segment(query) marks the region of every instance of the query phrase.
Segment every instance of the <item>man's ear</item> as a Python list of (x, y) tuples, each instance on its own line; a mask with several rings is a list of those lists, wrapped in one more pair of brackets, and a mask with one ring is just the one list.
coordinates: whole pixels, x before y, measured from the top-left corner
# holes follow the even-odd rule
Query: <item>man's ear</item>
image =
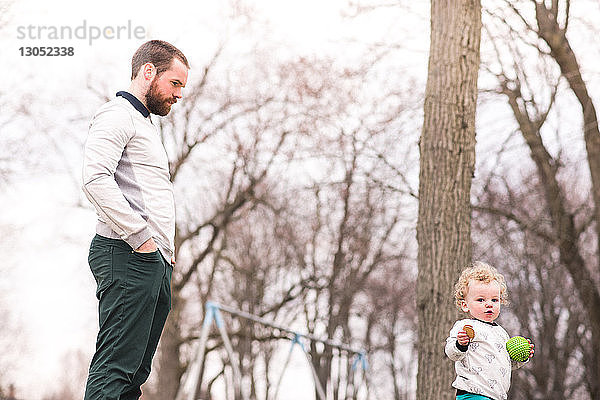
[(141, 72), (144, 79), (144, 80), (151, 81), (156, 75), (156, 70), (155, 66), (151, 63), (150, 64), (149, 62), (141, 66), (142, 71)]

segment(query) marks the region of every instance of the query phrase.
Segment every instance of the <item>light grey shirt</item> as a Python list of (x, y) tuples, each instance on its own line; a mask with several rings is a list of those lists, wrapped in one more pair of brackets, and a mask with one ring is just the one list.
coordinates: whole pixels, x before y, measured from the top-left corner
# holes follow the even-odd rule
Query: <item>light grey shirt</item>
[[(519, 368), (525, 364), (512, 361), (506, 349), (506, 343), (509, 338), (508, 333), (500, 326), (496, 324), (490, 324), (474, 319), (464, 319), (456, 322), (451, 330), (445, 346), (445, 352), (450, 359), (455, 362), (456, 380), (451, 384), (454, 388), (463, 390), (474, 394), (478, 394), (498, 400), (506, 400), (510, 384), (512, 370)], [(469, 344), (466, 352), (461, 351), (456, 345), (458, 332), (467, 324), (471, 325), (476, 334)]]
[(168, 261), (172, 259), (174, 253), (175, 209), (174, 195), (169, 172), (168, 158), (157, 129), (153, 124), (150, 118), (143, 115), (135, 99), (129, 95), (130, 101), (122, 97), (118, 97), (102, 106), (91, 120), (84, 152), (83, 173), (83, 191), (96, 210), (98, 217), (96, 233), (105, 237), (122, 239), (135, 249), (150, 238), (154, 239), (161, 253)]

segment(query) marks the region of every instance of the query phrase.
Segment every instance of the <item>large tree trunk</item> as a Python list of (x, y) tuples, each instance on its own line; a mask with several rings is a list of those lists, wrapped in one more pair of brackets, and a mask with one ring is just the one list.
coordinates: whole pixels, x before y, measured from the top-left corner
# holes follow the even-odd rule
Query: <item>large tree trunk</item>
[(452, 296), (454, 282), (461, 268), (471, 262), (471, 222), (470, 193), (475, 161), (475, 117), (481, 29), (481, 6), (479, 0), (431, 0), (431, 38), (428, 77), (424, 109), (424, 123), (420, 143), (419, 210), (417, 227), (418, 253), (417, 304), (418, 320), (418, 355), (417, 400), (440, 400), (454, 398), (454, 393), (450, 385), (454, 378), (454, 367), (444, 354), (445, 339), (457, 315)]

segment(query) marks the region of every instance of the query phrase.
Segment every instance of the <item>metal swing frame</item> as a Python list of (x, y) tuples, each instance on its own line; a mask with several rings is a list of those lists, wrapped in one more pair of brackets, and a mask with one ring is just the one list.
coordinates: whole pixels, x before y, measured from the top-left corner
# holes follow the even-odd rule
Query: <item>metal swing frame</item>
[(192, 362), (187, 369), (184, 375), (175, 400), (197, 400), (195, 396), (198, 388), (201, 384), (200, 379), (200, 371), (202, 371), (208, 338), (213, 321), (217, 326), (232, 367), (234, 390), (236, 397), (248, 400), (247, 394), (242, 389), (241, 384), (242, 376), (239, 366), (239, 362), (231, 344), (222, 315), (220, 311), (293, 335), (291, 346), (276, 387), (274, 398), (276, 400), (278, 395), (285, 371), (290, 361), (295, 345), (298, 345), (306, 356), (307, 361), (311, 368), (316, 390), (319, 400), (326, 400), (325, 391), (321, 384), (314, 366), (301, 340), (303, 338), (310, 341), (320, 343), (355, 355), (352, 367), (353, 372), (359, 365), (362, 369), (365, 378), (368, 365), (365, 351), (355, 349), (347, 345), (327, 339), (323, 339), (309, 334), (301, 334), (288, 328), (277, 325), (272, 322), (249, 313), (208, 301), (205, 305), (205, 315), (195, 355)]

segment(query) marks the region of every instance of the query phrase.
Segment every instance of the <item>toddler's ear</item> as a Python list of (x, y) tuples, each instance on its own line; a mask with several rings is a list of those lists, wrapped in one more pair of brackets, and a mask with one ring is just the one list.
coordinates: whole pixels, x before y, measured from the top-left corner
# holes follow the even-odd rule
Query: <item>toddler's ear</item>
[(465, 300), (461, 300), (460, 302), (460, 306), (463, 312), (468, 313), (469, 311), (469, 309)]

